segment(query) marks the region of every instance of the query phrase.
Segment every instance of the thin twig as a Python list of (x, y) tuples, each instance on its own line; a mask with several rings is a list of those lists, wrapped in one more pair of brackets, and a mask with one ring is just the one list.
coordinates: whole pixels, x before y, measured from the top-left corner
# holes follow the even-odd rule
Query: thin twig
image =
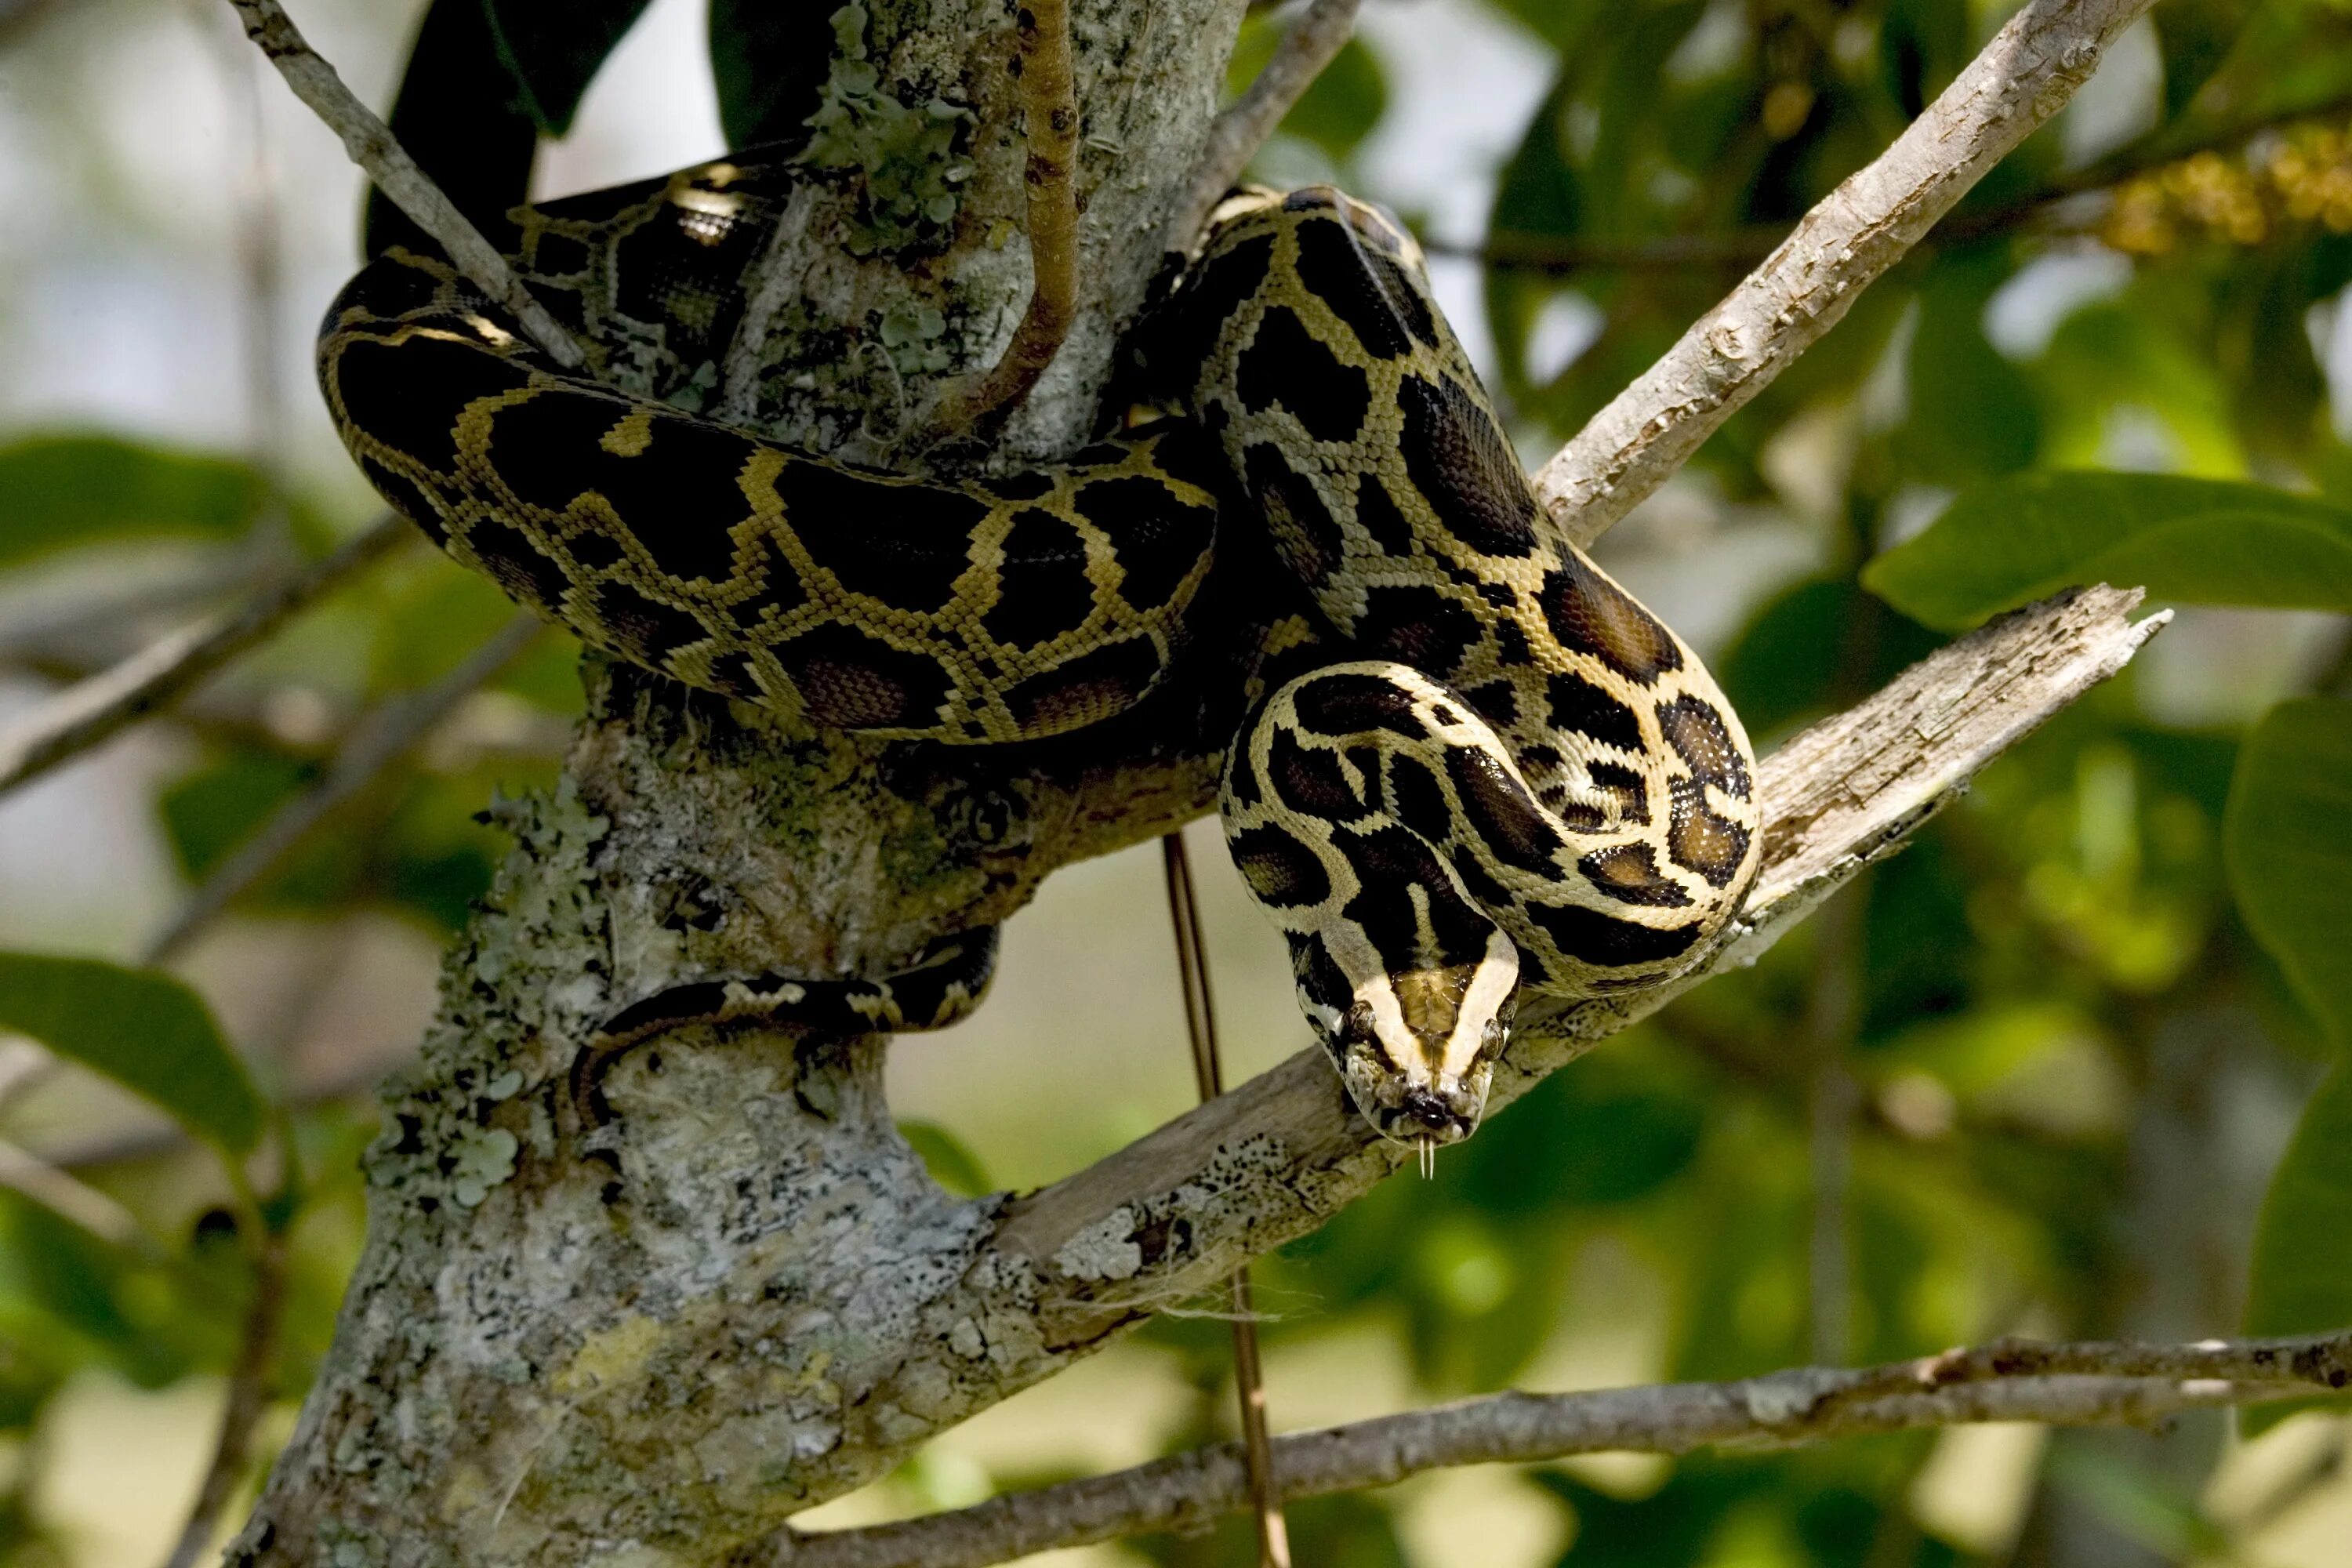
[(396, 205), (440, 245), (455, 266), (519, 321), (534, 342), (567, 369), (580, 367), (585, 359), (576, 341), (549, 314), (509, 268), (505, 259), (401, 146), (385, 122), (354, 96), (331, 66), (310, 47), (277, 0), (228, 0), (242, 18), (247, 34), (276, 67), (296, 95), (340, 137), (348, 155)]
[(950, 399), (939, 416), (942, 428), (989, 437), (1030, 393), (1057, 353), (1072, 325), (1076, 307), (1078, 240), (1075, 176), (1080, 126), (1071, 58), (1068, 0), (1026, 0), (1018, 9), (1019, 54), (1016, 58), (1026, 130), (1027, 229), (1034, 282), (1027, 307), (1003, 354), (987, 373)]
[(389, 515), (346, 542), (328, 557), (261, 591), (240, 606), (165, 636), (112, 668), (52, 697), (0, 734), (0, 795), (115, 734), (137, 719), (174, 700), (180, 694), (415, 533), (404, 519)]
[(1181, 205), (1173, 213), (1167, 229), (1165, 249), (1188, 252), (1210, 211), (1238, 179), (1253, 155), (1351, 37), (1361, 0), (1312, 0), (1277, 45), (1266, 64), (1241, 97), (1214, 120), (1194, 164)]
[(421, 742), (458, 704), (512, 659), (544, 628), (542, 621), (520, 612), (452, 671), (428, 687), (388, 700), (360, 721), (317, 785), (282, 806), (254, 836), (221, 862), (142, 954), (143, 963), (159, 963), (266, 875), (318, 825)]
[[(0, 1141), (0, 1185), (18, 1193), (115, 1246), (144, 1252), (155, 1250), (136, 1216), (116, 1199), (11, 1142)], [(28, 1084), (45, 1076), (55, 1060), (45, 1052), (39, 1053), (18, 1081)]]
[(221, 1518), (246, 1469), (255, 1429), (268, 1404), (284, 1305), (286, 1248), (283, 1237), (265, 1230), (254, 1252), (254, 1293), (228, 1382), (227, 1396), (211, 1459), (184, 1529), (163, 1568), (194, 1568), (219, 1526)]
[[(2120, 1343), (2001, 1344), (1860, 1371), (1805, 1367), (1730, 1383), (1667, 1384), (1558, 1394), (1507, 1394), (1277, 1438), (1274, 1457), (1283, 1498), (1299, 1498), (1386, 1485), (1432, 1469), (1492, 1462), (1527, 1463), (1613, 1450), (1675, 1455), (1722, 1445), (1778, 1447), (1828, 1438), (1994, 1421), (2035, 1421), (2059, 1425), (2147, 1425), (2184, 1410), (2277, 1400), (2342, 1388), (2352, 1380), (2352, 1331), (2294, 1339), (2152, 1346)], [(1242, 1456), (1229, 1444), (907, 1522), (799, 1538), (792, 1568), (975, 1568), (1049, 1549), (1073, 1547), (1139, 1533), (1198, 1531), (1248, 1503)]]
[(1815, 205), (1777, 249), (1551, 458), (1537, 476), (1538, 491), (1549, 515), (1576, 543), (1588, 544), (1662, 484), (1717, 428), (1842, 318), (1862, 289), (1899, 260), (1994, 164), (2059, 109), (2095, 68), (2107, 42), (2148, 9), (2154, 0), (2030, 0), (1925, 112), (1883, 153)]
[[(1256, 1528), (1261, 1568), (1291, 1568), (1286, 1524), (1274, 1481), (1266, 1404), (1250, 1270), (1245, 1263), (1231, 1276), (1232, 1325), (1238, 1408), (1253, 1518)], [(1163, 864), (1177, 948), (1185, 1016), (1200, 1099), (1204, 1104), (1223, 1093), (1209, 967), (1196, 890), (1181, 831), (1162, 837)]]
[[(2011, 200), (1953, 212), (1916, 249), (1926, 252), (1946, 243), (1976, 239), (2032, 225), (2041, 233), (2076, 233), (2072, 221), (2042, 228), (2036, 221), (2139, 176), (2164, 170), (2200, 153), (2240, 151), (2260, 135), (2352, 112), (2352, 94), (2216, 127), (2192, 138), (2150, 137)], [(1429, 255), (1472, 260), (1507, 270), (1562, 273), (1587, 270), (1713, 269), (1753, 267), (1791, 235), (1792, 225), (1754, 224), (1719, 231), (1621, 238), (1587, 235), (1540, 235), (1501, 229), (1491, 231), (1482, 242), (1423, 238), (1423, 247)]]
[(1852, 1286), (1852, 1147), (1856, 1094), (1847, 1062), (1858, 1003), (1855, 973), (1862, 900), (1866, 895), (1867, 871), (1826, 906), (1816, 921), (1817, 960), (1803, 1028), (1809, 1050), (1807, 1111), (1811, 1208), (1808, 1244), (1808, 1302), (1810, 1352), (1816, 1362), (1840, 1365), (1851, 1355), (1850, 1300)]

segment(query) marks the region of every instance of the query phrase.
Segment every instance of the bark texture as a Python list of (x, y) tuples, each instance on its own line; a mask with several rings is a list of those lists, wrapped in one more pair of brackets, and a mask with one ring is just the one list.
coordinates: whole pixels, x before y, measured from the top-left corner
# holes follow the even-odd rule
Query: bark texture
[[(938, 1190), (895, 1131), (880, 1089), (881, 1041), (682, 1030), (625, 1057), (604, 1081), (615, 1119), (590, 1127), (566, 1082), (576, 1053), (604, 1016), (676, 984), (755, 973), (887, 973), (940, 934), (1006, 919), (1055, 867), (1155, 836), (1207, 809), (1237, 700), (1211, 660), (1124, 719), (1052, 743), (961, 751), (806, 733), (618, 667), (590, 665), (590, 703), (559, 793), (500, 807), (518, 841), (490, 900), (447, 964), (439, 1015), (370, 1155), (371, 1229), (333, 1349), (233, 1560), (241, 1564), (684, 1568), (790, 1555), (786, 1517), (877, 1476), (927, 1437), (1058, 1370), (1161, 1307), (1213, 1288), (1244, 1258), (1315, 1226), (1393, 1169), (1399, 1157), (1351, 1116), (1328, 1066), (1306, 1053), (1081, 1173), (1029, 1197), (957, 1202)], [(847, 47), (893, 103), (957, 129), (909, 167), (856, 140), (890, 121), (863, 73), (835, 72), (827, 102), (858, 106), (763, 263), (760, 341), (730, 360), (728, 399), (782, 437), (868, 459), (938, 458), (934, 415), (960, 378), (995, 362), (1030, 296), (1013, 8), (998, 0), (870, 0)], [(2159, 620), (2127, 621), (2133, 595), (2095, 589), (2021, 613), (1931, 658), (1877, 698), (1798, 740), (1763, 767), (1769, 863), (1747, 918), (1706, 969), (1744, 962), (1949, 798), (1979, 765), (2126, 659)], [(1074, 330), (992, 458), (1012, 464), (1079, 441), (1202, 145), (1243, 0), (1084, 0), (1072, 8), (1081, 247)], [(1667, 995), (1530, 1015), (1496, 1084), (1501, 1103)], [(1214, 583), (1202, 619), (1214, 642)]]

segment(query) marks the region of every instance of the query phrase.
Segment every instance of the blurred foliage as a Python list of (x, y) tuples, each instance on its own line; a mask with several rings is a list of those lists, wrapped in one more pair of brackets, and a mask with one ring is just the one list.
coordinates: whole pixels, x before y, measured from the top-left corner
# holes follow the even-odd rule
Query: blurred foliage
[[(2183, 722), (2185, 669), (2149, 658), (2016, 748), (1942, 816), (1748, 972), (1721, 977), (1533, 1092), (1421, 1182), (1393, 1181), (1258, 1270), (1275, 1373), (1319, 1345), (1379, 1346), (1381, 1373), (1430, 1399), (1587, 1375), (1593, 1344), (1642, 1376), (1725, 1378), (1819, 1359), (1889, 1360), (2006, 1332), (2162, 1337), (2314, 1329), (2352, 1319), (2352, 1041), (2351, 779), (2352, 405), (2330, 395), (2352, 331), (2352, 10), (2319, 0), (2169, 0), (2152, 16), (2153, 72), (2095, 145), (2061, 121), (1995, 170), (1946, 224), (1703, 450), (1678, 488), (1710, 531), (1675, 569), (1702, 574), (1751, 526), (1804, 546), (1740, 588), (1738, 627), (1712, 662), (1761, 744), (1858, 700), (1958, 629), (2075, 581), (2146, 582), (2233, 699)], [(1650, 363), (1809, 206), (1882, 147), (1972, 58), (2003, 9), (1954, 0), (1845, 0), (1834, 5), (1485, 0), (1553, 79), (1500, 159), (1485, 234), (1426, 234), (1433, 251), (1479, 249), (1496, 394), (1528, 453), (1548, 449)], [(266, 1191), (183, 1155), (83, 1172), (136, 1221), (119, 1236), (0, 1192), (0, 1427), (25, 1457), (0, 1479), (0, 1560), (49, 1563), (28, 1499), (43, 1413), (69, 1376), (96, 1366), (148, 1387), (224, 1368), (252, 1286), (257, 1226), (289, 1238), (284, 1396), (299, 1397), (357, 1250), (366, 1105), (307, 1100), (259, 1070), (267, 1109), (234, 1110), (223, 1049), (156, 974), (15, 957), (0, 1014), (236, 1148), (267, 1127)], [(2050, 1446), (2015, 1542), (1946, 1538), (1916, 1500), (1932, 1436), (1683, 1459), (1634, 1481), (1571, 1466), (1533, 1468), (1514, 1484), (1557, 1527), (1567, 1568), (2074, 1568), (2054, 1544), (2088, 1530), (2167, 1562), (2240, 1557), (2250, 1524), (2201, 1510), (2218, 1424), (2188, 1422), (2173, 1438)], [(152, 801), (179, 875), (193, 888), (325, 775), (354, 715), (443, 675), (508, 614), (488, 586), (418, 551), (343, 593), (252, 662), (245, 719), (200, 721)], [(450, 728), (375, 782), (240, 897), (239, 915), (322, 922), (373, 910), (448, 933), (487, 887), (504, 840), (475, 814), (554, 774), (552, 750), (498, 739), (560, 724), (579, 700), (566, 651), (551, 641)], [(709, 56), (730, 139), (807, 144), (821, 178), (866, 182), (876, 235), (894, 243), (938, 226), (968, 110), (862, 61), (865, 8), (712, 3)], [(0, 432), (0, 584), (165, 550), (232, 559), (282, 510), (305, 552), (364, 520), (269, 486), (241, 455), (175, 453), (110, 433)], [(405, 67), (393, 123), (475, 218), (494, 229), (642, 5), (434, 0)], [(1292, 113), (1262, 170), (1334, 176), (1384, 199), (1369, 153), (1403, 96), (1387, 28), (1350, 45)], [(1370, 1568), (1417, 1562), (1403, 1492), (1295, 1507), (1297, 1561)], [(1229, 1432), (1226, 1324), (1171, 1313), (1139, 1335), (1192, 1393), (1160, 1440), (1171, 1452)], [(1816, 1152), (1843, 1143), (1843, 1287), (1815, 1300)], [(1150, 1561), (1193, 1568), (1252, 1561), (1244, 1522), (1135, 1546)], [(908, 1140), (952, 1191), (991, 1184), (961, 1130), (908, 1122)], [(890, 1483), (908, 1507), (971, 1498), (938, 1450)], [(1287, 18), (1261, 9), (1245, 20), (1232, 86), (1264, 62)], [(2201, 605), (2312, 611), (2288, 659), (2282, 616), (2197, 617)], [(1824, 1081), (1848, 1086), (1851, 1121), (1817, 1124)], [(393, 243), (403, 220), (379, 207), (369, 243)]]

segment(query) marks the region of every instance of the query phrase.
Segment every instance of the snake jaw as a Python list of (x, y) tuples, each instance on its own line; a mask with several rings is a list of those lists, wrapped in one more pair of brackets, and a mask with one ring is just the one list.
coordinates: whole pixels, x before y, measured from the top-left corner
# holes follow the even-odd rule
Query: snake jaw
[(1347, 1011), (1310, 1005), (1308, 1014), (1325, 1026), (1326, 1040), (1353, 1103), (1381, 1136), (1395, 1142), (1437, 1147), (1463, 1142), (1474, 1133), (1483, 1118), (1495, 1061), (1507, 1042), (1517, 995), (1518, 953), (1507, 937), (1496, 930), (1478, 963), (1372, 978), (1361, 984)]

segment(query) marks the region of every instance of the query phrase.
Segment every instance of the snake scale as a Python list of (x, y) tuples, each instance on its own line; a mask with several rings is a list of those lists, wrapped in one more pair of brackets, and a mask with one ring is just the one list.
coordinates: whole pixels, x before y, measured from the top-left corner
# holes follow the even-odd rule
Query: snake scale
[[(1740, 906), (1758, 860), (1753, 758), (1737, 717), (1691, 649), (1548, 524), (1469, 361), (1434, 304), (1416, 243), (1384, 213), (1330, 188), (1235, 193), (1213, 215), (1197, 255), (1130, 342), (1134, 397), (1107, 421), (1113, 433), (1057, 463), (1008, 475), (924, 479), (834, 461), (693, 412), (743, 312), (746, 279), (790, 190), (790, 166), (746, 155), (518, 213), (517, 268), (551, 310), (588, 339), (589, 365), (566, 373), (439, 258), (394, 248), (364, 267), (329, 309), (319, 343), (319, 374), (338, 430), (372, 484), (453, 557), (599, 648), (679, 680), (826, 725), (951, 743), (1004, 743), (1082, 728), (1135, 705), (1200, 641), (1187, 619), (1223, 536), (1269, 539), (1301, 612), (1261, 626), (1246, 717), (1230, 748), (1220, 804), (1234, 862), (1290, 947), (1300, 1004), (1361, 1112), (1382, 1135), (1431, 1148), (1474, 1131), (1521, 993), (1585, 997), (1654, 985), (1690, 964)], [(940, 1026), (978, 1001), (994, 950), (992, 931), (941, 938), (894, 975), (723, 978), (648, 997), (614, 1015), (580, 1056), (583, 1103), (602, 1116), (596, 1074), (628, 1045), (685, 1022), (754, 1017), (838, 1031)]]

